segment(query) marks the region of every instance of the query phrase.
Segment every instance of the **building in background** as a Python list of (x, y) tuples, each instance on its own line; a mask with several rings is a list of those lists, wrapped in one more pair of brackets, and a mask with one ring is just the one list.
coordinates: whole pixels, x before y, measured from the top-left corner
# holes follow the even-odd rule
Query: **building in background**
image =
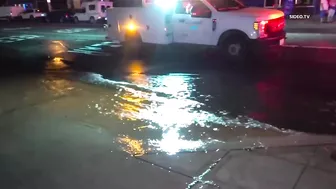
[[(55, 10), (60, 9), (67, 9), (65, 8), (74, 9), (79, 9), (82, 2), (93, 1), (95, 0), (0, 0), (1, 4), (12, 6), (13, 5), (19, 5), (23, 6), (27, 8), (32, 8), (30, 7), (38, 8), (44, 11), (48, 10), (48, 5), (47, 1), (51, 1), (49, 5)], [(315, 14), (319, 12), (320, 0), (295, 0), (294, 11), (295, 14)], [(248, 6), (264, 7), (269, 8), (275, 8), (282, 9), (286, 0), (240, 0)], [(117, 4), (123, 4), (123, 2), (127, 3), (139, 1), (140, 0), (103, 0), (106, 1), (113, 1)], [(274, 6), (278, 4), (280, 6)]]
[(7, 1), (3, 4), (6, 6), (20, 6), (24, 8), (25, 10), (27, 9), (31, 9), (35, 7), (34, 4), (35, 3), (31, 0), (5, 0)]
[[(320, 0), (294, 0), (294, 5), (293, 14), (316, 14), (318, 13)], [(250, 6), (262, 7), (269, 8), (276, 8), (282, 10), (287, 0), (241, 0), (245, 5)]]
[(67, 8), (72, 9), (79, 9), (81, 4), (83, 1), (84, 0), (67, 0), (66, 4), (67, 6)]

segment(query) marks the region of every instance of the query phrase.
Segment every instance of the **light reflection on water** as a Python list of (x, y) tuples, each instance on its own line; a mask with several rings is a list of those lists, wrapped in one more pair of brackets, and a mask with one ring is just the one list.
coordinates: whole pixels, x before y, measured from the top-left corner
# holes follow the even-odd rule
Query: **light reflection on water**
[(42, 83), (45, 90), (51, 92), (53, 95), (58, 96), (64, 95), (69, 93), (74, 90), (74, 87), (72, 83), (65, 79), (49, 78), (50, 79), (46, 79), (42, 80)]
[(142, 140), (139, 140), (133, 139), (128, 136), (121, 136), (123, 137), (118, 137), (118, 142), (126, 145), (122, 146), (122, 150), (123, 150), (128, 153), (137, 156), (141, 156), (145, 154), (145, 149), (143, 148), (143, 144)]
[[(122, 120), (140, 121), (146, 122), (147, 126), (139, 125), (142, 129), (153, 129), (162, 131), (162, 136), (158, 139), (148, 139), (144, 142), (156, 149), (170, 154), (174, 154), (180, 151), (193, 151), (203, 147), (207, 144), (216, 141), (211, 138), (204, 139), (196, 138), (189, 138), (183, 135), (183, 131), (197, 128), (209, 128), (213, 131), (219, 131), (222, 127), (237, 128), (251, 128), (272, 129), (279, 132), (281, 131), (268, 124), (262, 123), (247, 117), (241, 117), (233, 118), (228, 116), (226, 111), (222, 111), (215, 114), (204, 109), (207, 105), (196, 100), (196, 90), (195, 81), (200, 79), (198, 75), (178, 74), (174, 74), (155, 76), (149, 76), (138, 74), (129, 75), (126, 79), (128, 81), (115, 81), (102, 78), (100, 74), (91, 74), (84, 80), (97, 84), (111, 85), (117, 87), (117, 92), (111, 96), (111, 101), (114, 101), (113, 105), (113, 109), (106, 109), (103, 104), (97, 104), (94, 106), (102, 114), (107, 115), (110, 113), (117, 116)], [(143, 143), (142, 141), (136, 142), (128, 136), (123, 136), (118, 139), (120, 143), (124, 144), (129, 147), (124, 150), (130, 153), (134, 149), (132, 153), (142, 154), (142, 150), (139, 150)]]

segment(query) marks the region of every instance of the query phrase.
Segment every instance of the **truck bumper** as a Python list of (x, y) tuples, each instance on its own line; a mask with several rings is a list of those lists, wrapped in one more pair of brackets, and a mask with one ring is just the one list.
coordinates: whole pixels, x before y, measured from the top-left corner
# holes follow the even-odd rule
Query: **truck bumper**
[(284, 31), (274, 36), (265, 38), (260, 38), (253, 40), (252, 41), (252, 45), (258, 47), (258, 49), (260, 48), (265, 49), (263, 48), (269, 49), (267, 48), (274, 47), (283, 46), (285, 42), (286, 36), (286, 32)]
[(276, 57), (281, 56), (282, 51), (281, 45), (282, 47), (285, 43), (286, 37), (286, 32), (284, 31), (278, 34), (278, 35), (266, 38), (252, 40), (252, 45), (251, 50), (252, 48), (252, 53), (258, 57), (263, 57), (263, 58), (267, 57), (272, 59), (272, 58)]

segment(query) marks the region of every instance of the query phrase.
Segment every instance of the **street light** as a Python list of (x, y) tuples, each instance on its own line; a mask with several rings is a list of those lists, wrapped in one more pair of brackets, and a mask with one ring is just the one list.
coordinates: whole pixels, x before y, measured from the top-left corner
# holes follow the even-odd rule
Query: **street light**
[(51, 2), (51, 0), (46, 0), (48, 5), (48, 10), (49, 12), (52, 11)]

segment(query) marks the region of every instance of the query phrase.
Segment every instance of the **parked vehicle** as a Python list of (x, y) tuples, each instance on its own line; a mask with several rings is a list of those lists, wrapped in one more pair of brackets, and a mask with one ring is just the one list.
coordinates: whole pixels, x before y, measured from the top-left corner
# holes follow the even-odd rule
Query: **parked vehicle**
[(45, 18), (45, 21), (49, 23), (50, 22), (56, 22), (60, 23), (67, 22), (73, 22), (74, 18), (74, 16), (75, 12), (71, 10), (57, 10), (49, 12), (48, 12)]
[(228, 59), (235, 60), (242, 60), (247, 54), (261, 46), (267, 47), (283, 45), (286, 35), (284, 30), (285, 24), (284, 12), (277, 10), (253, 7), (246, 7), (238, 0), (181, 0), (173, 1), (157, 0), (155, 1), (143, 0), (143, 5), (138, 7), (115, 7), (107, 10), (108, 35), (107, 39), (120, 41), (125, 45), (131, 44), (136, 47), (144, 43), (165, 45), (175, 43), (182, 43), (186, 44), (214, 46), (220, 47), (222, 52)]
[(106, 14), (106, 10), (109, 8), (113, 7), (113, 3), (108, 1), (94, 1), (90, 2), (84, 2), (81, 4), (81, 8), (79, 12), (77, 12), (74, 16), (74, 21), (75, 23), (83, 21), (86, 22), (95, 23), (100, 20), (105, 20)]
[(17, 17), (24, 11), (24, 8), (19, 6), (2, 6), (4, 7), (0, 7), (0, 19), (3, 20), (7, 20), (9, 21), (16, 18)]
[(30, 9), (28, 10), (27, 10), (21, 13), (20, 15), (21, 19), (25, 19), (23, 20), (29, 19), (31, 20), (44, 18), (46, 15), (47, 14), (39, 11), (41, 10), (37, 9)]

